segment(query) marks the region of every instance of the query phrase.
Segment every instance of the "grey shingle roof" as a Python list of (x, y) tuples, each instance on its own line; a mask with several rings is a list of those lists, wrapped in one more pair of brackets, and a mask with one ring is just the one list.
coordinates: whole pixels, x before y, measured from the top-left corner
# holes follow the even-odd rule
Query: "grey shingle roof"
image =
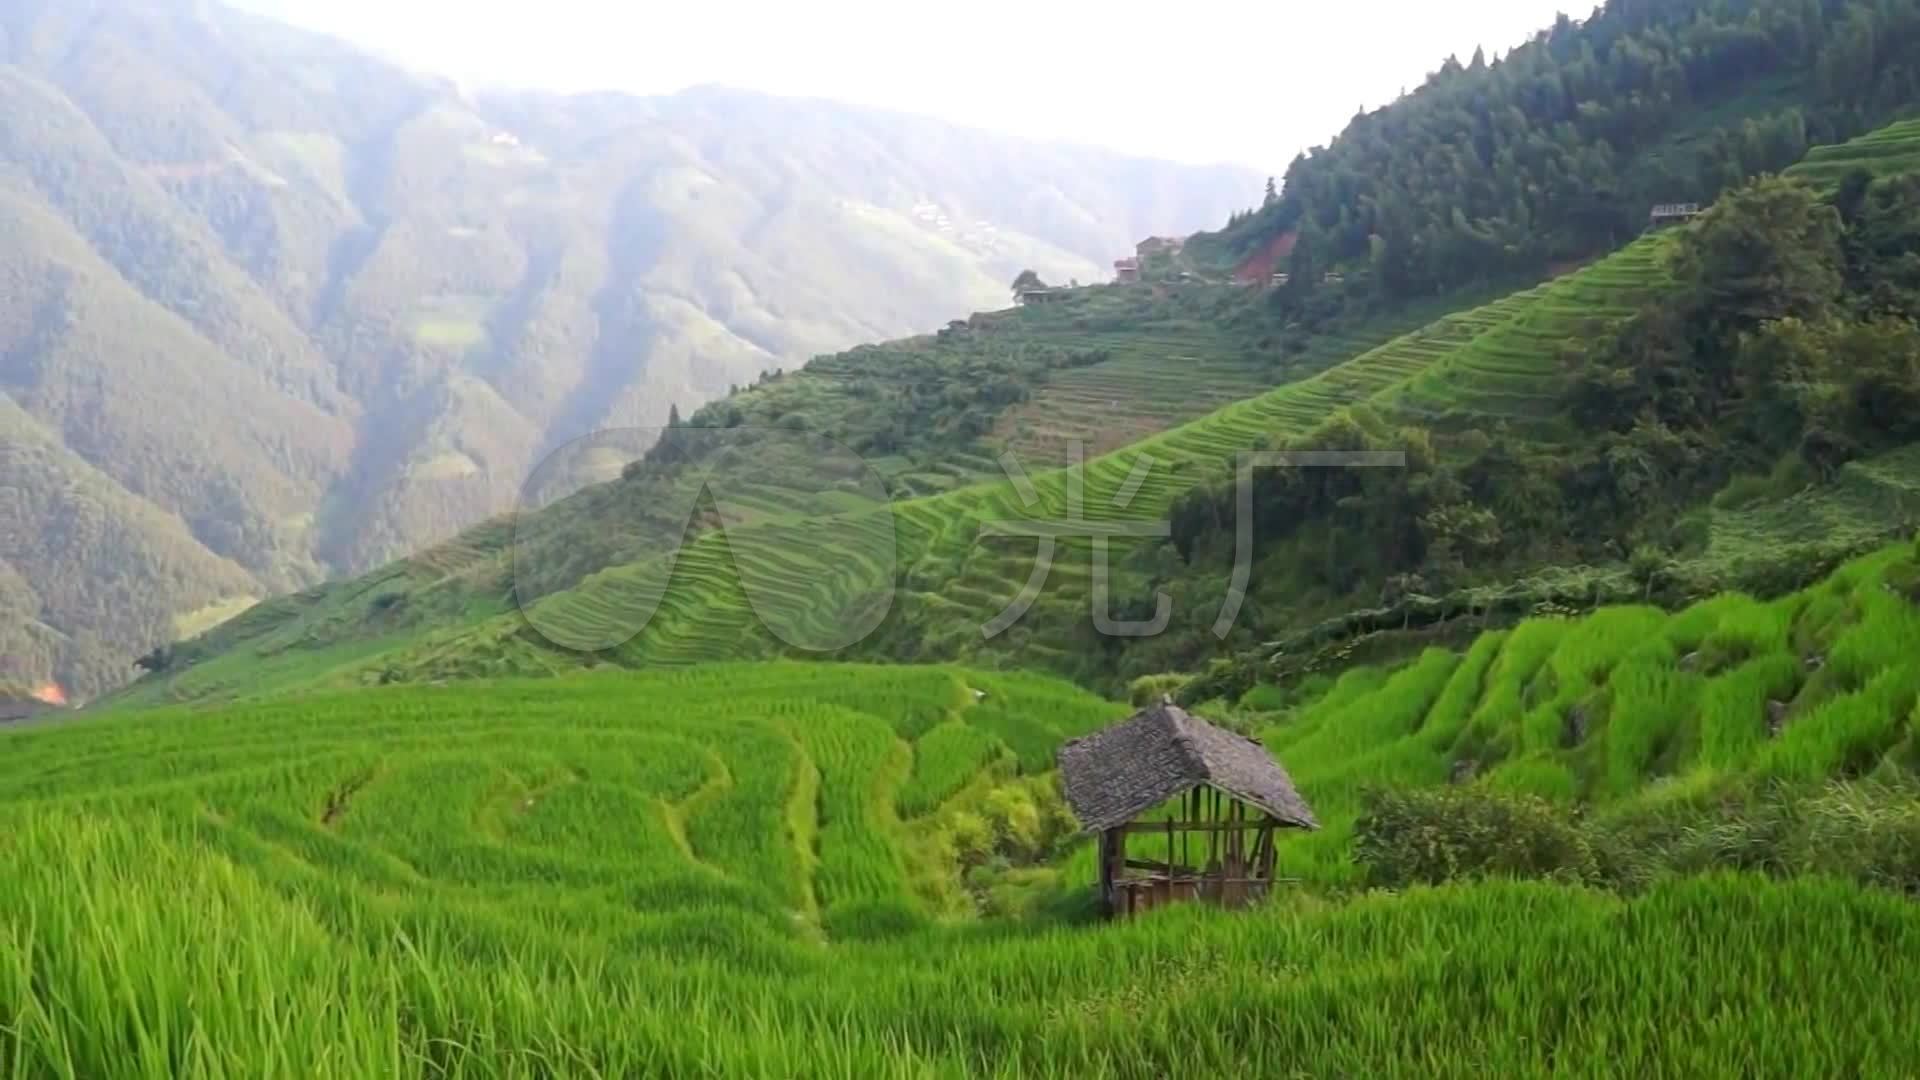
[(1064, 744), (1056, 754), (1068, 802), (1086, 832), (1101, 831), (1126, 822), (1145, 811), (1204, 783), (1260, 808), (1285, 825), (1317, 830), (1319, 824), (1283, 769), (1259, 743), (1210, 724), (1167, 702), (1144, 709), (1121, 723)]

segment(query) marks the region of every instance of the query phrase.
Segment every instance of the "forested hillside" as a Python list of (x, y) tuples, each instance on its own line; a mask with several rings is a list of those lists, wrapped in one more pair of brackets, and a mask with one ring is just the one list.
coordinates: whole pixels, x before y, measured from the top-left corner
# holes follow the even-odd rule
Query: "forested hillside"
[[(1385, 450), (1405, 453), (1408, 467), (1390, 470), (1272, 470), (1254, 478), (1251, 619), (1280, 650), (1325, 645), (1352, 630), (1375, 630), (1503, 607), (1511, 614), (1541, 603), (1652, 598), (1679, 604), (1731, 587), (1772, 594), (1855, 552), (1920, 526), (1920, 423), (1920, 122), (1905, 122), (1814, 156), (1803, 167), (1733, 188), (1688, 228), (1649, 238), (1553, 287), (1563, 293), (1525, 333), (1485, 339), (1404, 387), (1277, 445), (1290, 450)], [(1187, 494), (1174, 508), (1172, 538), (1182, 560), (1159, 564), (1159, 580), (1210, 599), (1225, 596), (1236, 549), (1236, 488), (1224, 476)], [(1572, 287), (1589, 276), (1632, 269), (1642, 277), (1638, 307), (1610, 312)], [(1200, 657), (1211, 643), (1195, 625), (1162, 640), (1173, 667)]]
[(1654, 204), (1704, 202), (1748, 175), (1785, 168), (1816, 144), (1842, 141), (1884, 123), (1920, 100), (1920, 5), (1910, 0), (1611, 0), (1582, 22), (1565, 17), (1493, 63), (1478, 53), (1465, 63), (1451, 58), (1417, 90), (1386, 107), (1358, 115), (1334, 141), (1295, 160), (1277, 197), (1257, 213), (1196, 247), (1224, 260), (1251, 252), (1275, 234), (1298, 231), (1291, 255), (1291, 286), (1297, 294), (1311, 293), (1326, 269), (1366, 272), (1375, 291), (1394, 296), (1429, 294), (1491, 272), (1543, 272), (1550, 264), (1608, 251), (1643, 228)]
[(932, 329), (957, 313), (1004, 304), (1006, 281), (1029, 266), (1056, 280), (1104, 278), (1108, 259), (1144, 234), (1214, 223), (1257, 191), (1257, 179), (1235, 170), (1185, 168), (1005, 139), (876, 111), (706, 89), (660, 99), (464, 94), (449, 84), (397, 70), (330, 40), (188, 0), (13, 0), (0, 11), (0, 315), (0, 635), (10, 676), (57, 680), (83, 698), (121, 681), (133, 657), (261, 598), (381, 564), (504, 508), (535, 460), (569, 438), (609, 425), (657, 425), (760, 375), (854, 343)]

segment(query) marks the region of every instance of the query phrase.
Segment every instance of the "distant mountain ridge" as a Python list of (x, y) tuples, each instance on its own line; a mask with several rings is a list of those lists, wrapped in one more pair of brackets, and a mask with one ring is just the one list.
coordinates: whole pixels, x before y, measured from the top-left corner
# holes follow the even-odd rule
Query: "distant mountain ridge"
[(464, 93), (322, 37), (201, 1), (5, 0), (0, 8), (0, 342), (0, 676), (58, 682), (82, 698), (125, 680), (130, 658), (256, 598), (380, 564), (503, 508), (539, 456), (598, 427), (662, 424), (671, 404), (687, 410), (765, 372), (856, 343), (929, 330), (974, 308), (1005, 306), (1005, 282), (1028, 266), (1053, 280), (1094, 279), (1139, 235), (1209, 226), (1253, 198), (1259, 180), (1244, 170), (1179, 166), (1015, 140), (880, 111), (707, 88), (664, 98)]

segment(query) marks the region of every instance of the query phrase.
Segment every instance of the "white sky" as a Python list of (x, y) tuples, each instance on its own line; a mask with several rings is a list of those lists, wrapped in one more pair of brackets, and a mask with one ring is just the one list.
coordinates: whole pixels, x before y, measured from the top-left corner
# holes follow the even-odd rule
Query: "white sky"
[(1375, 107), (1416, 86), (1452, 52), (1465, 62), (1478, 44), (1493, 58), (1551, 23), (1560, 9), (1584, 18), (1593, 0), (1159, 0), (984, 0), (936, 7), (911, 0), (512, 0), (229, 0), (240, 5), (344, 37), (413, 66), (480, 84), (658, 94), (706, 83), (878, 105), (1025, 136), (1065, 139), (1189, 162), (1232, 161), (1280, 173), (1298, 150), (1328, 141), (1359, 106)]

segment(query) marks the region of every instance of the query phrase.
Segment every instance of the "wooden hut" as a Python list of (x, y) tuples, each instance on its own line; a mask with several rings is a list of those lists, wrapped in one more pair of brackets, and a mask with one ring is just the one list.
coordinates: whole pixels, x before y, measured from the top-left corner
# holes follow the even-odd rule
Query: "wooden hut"
[(1072, 290), (1065, 287), (1055, 287), (1039, 286), (1020, 289), (1016, 295), (1017, 302), (1024, 306), (1063, 300), (1071, 294)]
[[(1057, 755), (1067, 800), (1086, 833), (1098, 834), (1100, 887), (1110, 914), (1126, 917), (1167, 903), (1196, 900), (1236, 907), (1264, 897), (1274, 881), (1275, 843), (1280, 828), (1318, 829), (1318, 823), (1282, 768), (1258, 742), (1214, 726), (1163, 700), (1114, 726), (1064, 744)], [(1165, 819), (1143, 820), (1140, 815), (1165, 806), (1171, 811)]]
[(1702, 211), (1700, 205), (1695, 203), (1669, 203), (1652, 206), (1649, 217), (1649, 228), (1658, 229), (1669, 225), (1682, 224), (1699, 216)]

